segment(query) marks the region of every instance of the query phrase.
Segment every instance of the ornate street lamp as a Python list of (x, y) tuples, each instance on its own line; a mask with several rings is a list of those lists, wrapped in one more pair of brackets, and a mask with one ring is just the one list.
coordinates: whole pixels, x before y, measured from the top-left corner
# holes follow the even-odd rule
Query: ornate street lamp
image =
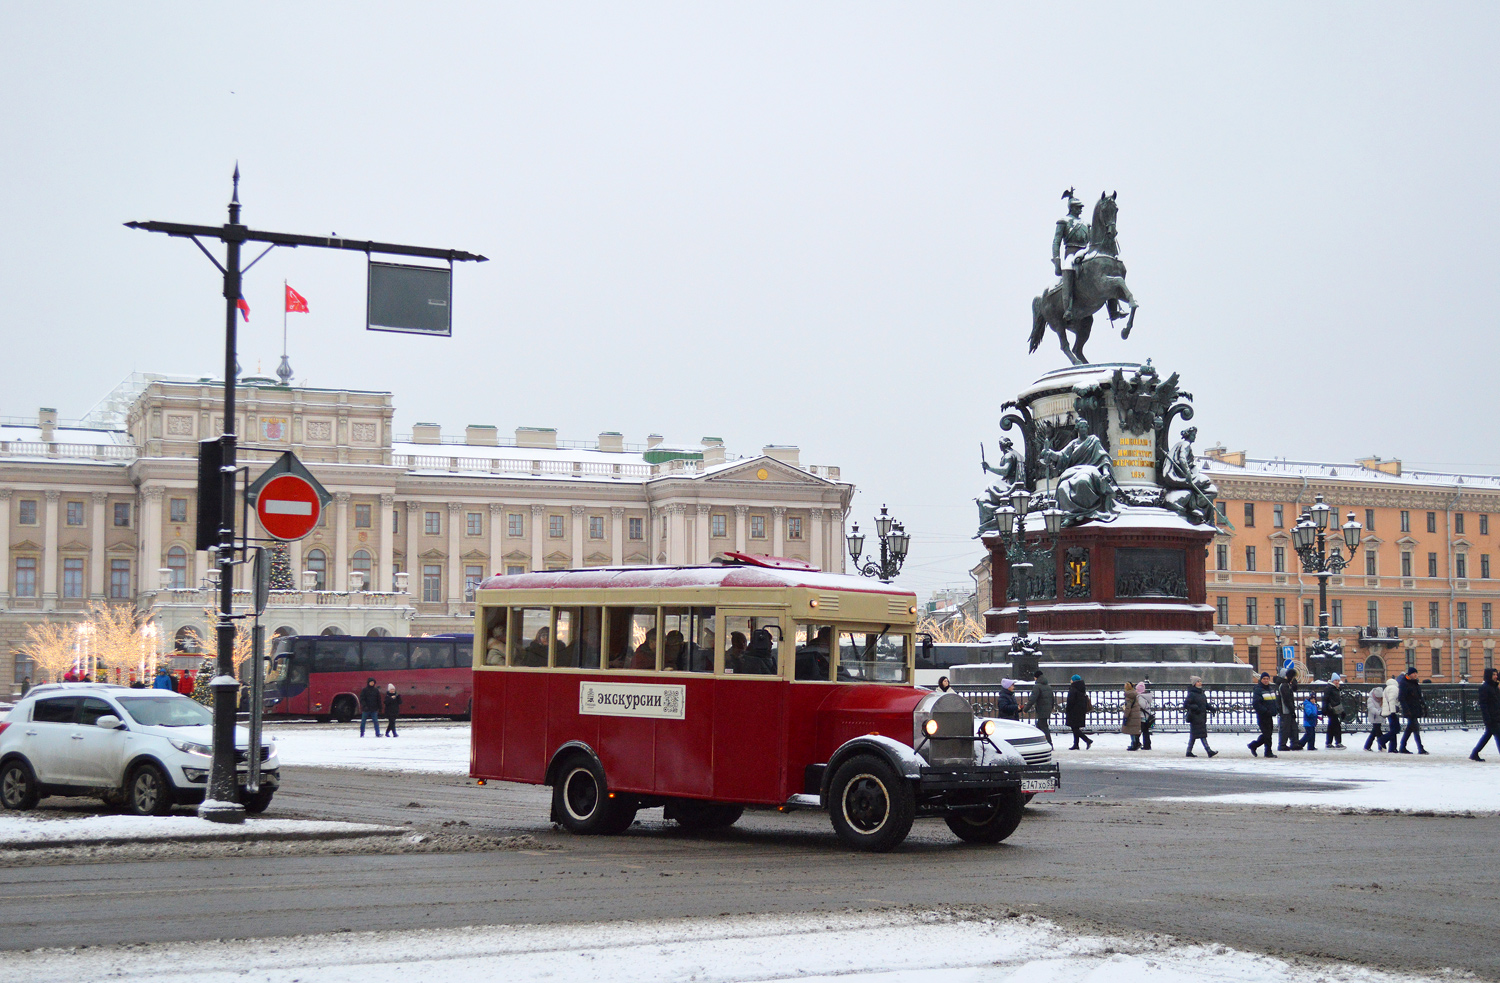
[(1054, 550), (1062, 524), (1063, 512), (1055, 507), (1042, 509), (1042, 528), (1028, 535), (1027, 520), (1032, 495), (1022, 486), (1018, 485), (1012, 490), (1010, 502), (996, 511), (997, 530), (1010, 570), (1010, 583), (1015, 591), (1017, 602), (1017, 631), (1011, 645), (1012, 671), (1022, 677), (1027, 669), (1034, 671), (1041, 657), (1041, 646), (1029, 635), (1028, 602), (1030, 589), (1029, 576), (1033, 566), (1028, 557), (1028, 540), (1034, 543), (1034, 547), (1049, 552)]
[[(1341, 573), (1348, 566), (1359, 546), (1363, 528), (1352, 512), (1348, 513), (1348, 521), (1341, 527), (1344, 543), (1349, 552), (1346, 558), (1338, 542), (1333, 543), (1331, 551), (1327, 548), (1326, 535), (1334, 510), (1324, 502), (1323, 495), (1319, 494), (1310, 508), (1303, 512), (1292, 532), (1293, 544), (1302, 562), (1304, 572), (1316, 574), (1319, 586), (1319, 617), (1318, 638), (1312, 645), (1309, 657), (1337, 658), (1341, 661), (1337, 671), (1342, 671), (1342, 644), (1329, 639), (1329, 618), (1327, 602), (1327, 586), (1330, 577)], [(1309, 662), (1310, 675), (1315, 672)]]
[(856, 521), (846, 539), (848, 551), (857, 573), (888, 583), (898, 575), (907, 555), (911, 538), (905, 531), (903, 525), (888, 514), (886, 505), (882, 505), (875, 522), (880, 548), (880, 557), (878, 565), (874, 559), (862, 561), (865, 539)]

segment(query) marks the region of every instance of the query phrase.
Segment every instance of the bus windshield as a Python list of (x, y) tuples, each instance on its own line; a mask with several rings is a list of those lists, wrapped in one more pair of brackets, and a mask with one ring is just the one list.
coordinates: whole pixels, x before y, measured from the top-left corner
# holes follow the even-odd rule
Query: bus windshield
[(853, 682), (908, 683), (907, 661), (910, 643), (909, 636), (902, 634), (888, 634), (890, 625), (876, 631), (840, 631), (837, 676), (838, 681)]

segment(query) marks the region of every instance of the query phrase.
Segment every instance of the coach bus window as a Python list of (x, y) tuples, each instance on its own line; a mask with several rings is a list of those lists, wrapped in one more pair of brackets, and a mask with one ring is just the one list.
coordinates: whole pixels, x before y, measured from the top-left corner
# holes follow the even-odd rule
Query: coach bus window
[(596, 669), (600, 667), (602, 609), (598, 607), (582, 608), (559, 608), (556, 612), (554, 655), (552, 665), (557, 667), (588, 668)]
[(320, 640), (317, 644), (314, 657), (313, 672), (357, 672), (360, 668), (359, 645), (358, 641), (340, 641)]
[(663, 609), (663, 668), (667, 670), (702, 672), (713, 672), (715, 635), (715, 609), (710, 607), (672, 607)]
[(723, 630), (726, 634), (725, 668), (727, 672), (758, 675), (778, 675), (778, 651), (781, 635), (780, 620), (774, 617), (727, 615), (723, 619)]
[(408, 669), (407, 643), (403, 640), (370, 639), (364, 643), (363, 658), (363, 671), (392, 671)]
[(831, 626), (797, 623), (795, 627), (796, 656), (795, 669), (795, 679), (800, 680), (829, 681), (832, 655), (832, 645), (836, 630)]
[(654, 670), (657, 666), (657, 609), (653, 607), (612, 607), (607, 610), (608, 653), (610, 667), (615, 669)]
[(908, 680), (907, 666), (908, 638), (904, 635), (890, 635), (877, 631), (844, 631), (839, 634), (840, 641), (837, 674), (838, 681), (894, 683), (902, 683)]
[(482, 664), (489, 666), (501, 666), (505, 664), (507, 609), (503, 607), (487, 609), (486, 618), (485, 652)]
[(522, 667), (547, 667), (549, 658), (551, 609), (544, 607), (533, 608), (511, 608), (511, 618), (516, 624), (516, 636), (510, 665)]

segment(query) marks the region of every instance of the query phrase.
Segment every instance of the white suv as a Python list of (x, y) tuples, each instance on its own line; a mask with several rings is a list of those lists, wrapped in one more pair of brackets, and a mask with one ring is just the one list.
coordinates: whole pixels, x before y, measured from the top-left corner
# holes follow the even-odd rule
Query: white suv
[[(32, 688), (0, 723), (0, 805), (13, 810), (31, 809), (44, 795), (92, 796), (120, 804), (136, 815), (165, 815), (177, 804), (195, 804), (204, 800), (211, 761), (212, 712), (192, 699), (170, 691), (88, 683), (43, 685)], [(273, 744), (261, 745), (261, 788), (253, 795), (246, 793), (247, 733), (239, 729), (236, 744), (241, 800), (248, 812), (261, 814), (269, 805), (279, 782), (279, 764)]]

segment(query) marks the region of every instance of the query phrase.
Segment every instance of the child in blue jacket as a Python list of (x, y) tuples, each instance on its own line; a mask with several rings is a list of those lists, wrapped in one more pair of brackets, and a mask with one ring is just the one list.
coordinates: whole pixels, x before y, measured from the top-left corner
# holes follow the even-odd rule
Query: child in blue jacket
[(1316, 743), (1317, 725), (1320, 713), (1320, 708), (1313, 695), (1307, 695), (1302, 705), (1303, 729), (1303, 735), (1301, 746), (1306, 749), (1316, 749)]

